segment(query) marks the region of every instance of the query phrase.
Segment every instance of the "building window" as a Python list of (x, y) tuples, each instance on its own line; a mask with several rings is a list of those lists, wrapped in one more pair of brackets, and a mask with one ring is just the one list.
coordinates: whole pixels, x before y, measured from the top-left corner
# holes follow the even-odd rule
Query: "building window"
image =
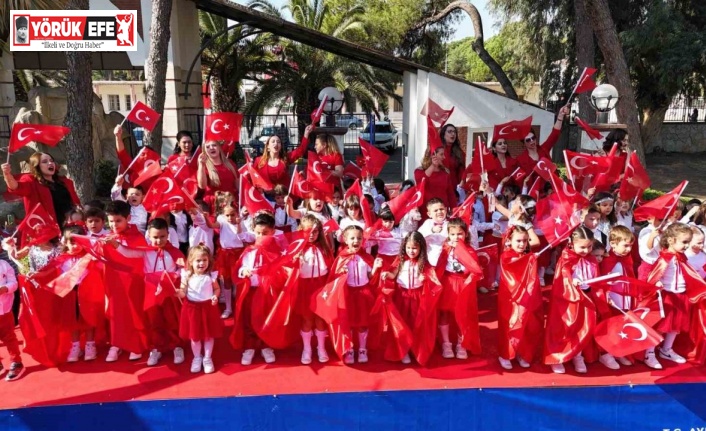
[(120, 111), (120, 100), (119, 95), (108, 95), (108, 105), (109, 111)]
[(402, 103), (396, 99), (393, 99), (393, 112), (402, 112), (403, 110)]
[(125, 95), (125, 109), (126, 111), (130, 111), (132, 108), (132, 104), (131, 95)]

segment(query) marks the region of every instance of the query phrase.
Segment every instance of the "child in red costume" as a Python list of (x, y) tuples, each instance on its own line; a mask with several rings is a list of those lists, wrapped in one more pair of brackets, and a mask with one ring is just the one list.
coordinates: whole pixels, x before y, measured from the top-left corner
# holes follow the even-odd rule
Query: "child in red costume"
[[(15, 327), (12, 310), (12, 305), (14, 297), (14, 292), (19, 288), (14, 269), (5, 260), (0, 260), (0, 340), (6, 347), (10, 356), (11, 363), (10, 370), (6, 379), (8, 382), (14, 380), (20, 377), (24, 369), (17, 337), (15, 333)], [(4, 368), (0, 362), (0, 375), (4, 374)]]

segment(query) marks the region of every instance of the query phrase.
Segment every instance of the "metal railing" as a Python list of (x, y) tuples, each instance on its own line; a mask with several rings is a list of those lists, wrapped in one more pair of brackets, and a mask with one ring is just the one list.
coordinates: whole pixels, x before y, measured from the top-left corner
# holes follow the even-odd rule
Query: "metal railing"
[(664, 122), (702, 122), (706, 121), (706, 100), (702, 97), (698, 98), (675, 98), (672, 102), (665, 116)]

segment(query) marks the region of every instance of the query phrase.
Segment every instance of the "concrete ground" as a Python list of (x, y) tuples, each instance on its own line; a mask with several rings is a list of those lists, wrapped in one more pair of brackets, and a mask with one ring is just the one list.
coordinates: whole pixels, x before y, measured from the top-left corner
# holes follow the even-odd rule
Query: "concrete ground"
[(647, 170), (652, 182), (651, 188), (659, 190), (668, 191), (674, 188), (683, 180), (688, 180), (689, 184), (685, 191), (685, 196), (694, 197), (700, 199), (706, 199), (706, 153), (663, 153), (659, 154), (651, 154), (647, 156)]

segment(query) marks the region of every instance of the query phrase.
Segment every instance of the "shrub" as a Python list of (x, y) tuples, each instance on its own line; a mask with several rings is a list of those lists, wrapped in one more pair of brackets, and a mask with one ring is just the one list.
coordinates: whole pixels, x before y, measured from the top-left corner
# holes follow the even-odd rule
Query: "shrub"
[(115, 162), (108, 160), (101, 160), (94, 166), (94, 184), (97, 198), (110, 198), (110, 190), (115, 183), (115, 179), (117, 175), (117, 166)]

